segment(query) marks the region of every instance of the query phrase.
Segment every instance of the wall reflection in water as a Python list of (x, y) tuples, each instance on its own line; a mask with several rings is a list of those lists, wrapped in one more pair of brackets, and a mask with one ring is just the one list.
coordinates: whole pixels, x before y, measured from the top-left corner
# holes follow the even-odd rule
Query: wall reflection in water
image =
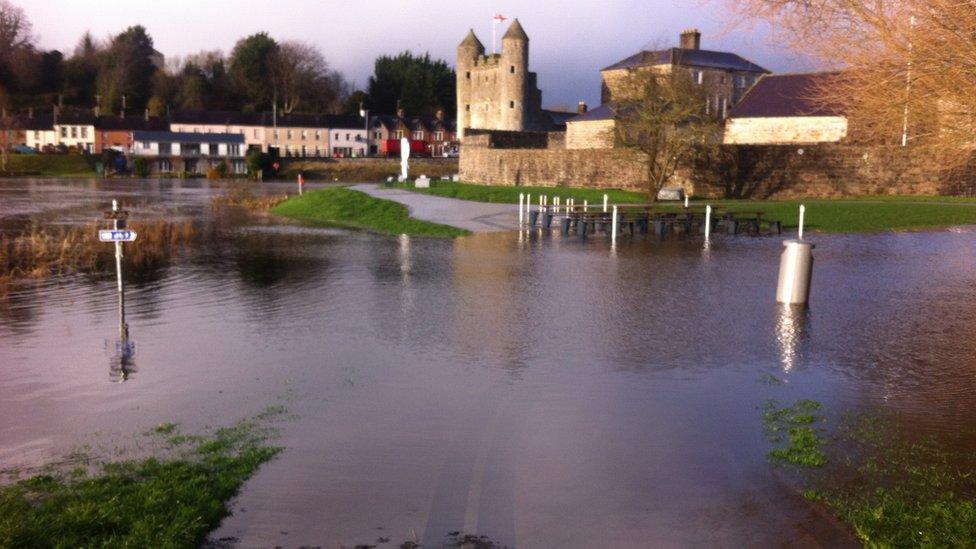
[(135, 342), (131, 340), (128, 324), (126, 320), (125, 303), (125, 290), (118, 292), (118, 310), (119, 324), (118, 337), (111, 346), (106, 339), (106, 347), (110, 352), (110, 364), (109, 376), (111, 381), (120, 383), (128, 380), (131, 375), (137, 371), (134, 360), (135, 354)]

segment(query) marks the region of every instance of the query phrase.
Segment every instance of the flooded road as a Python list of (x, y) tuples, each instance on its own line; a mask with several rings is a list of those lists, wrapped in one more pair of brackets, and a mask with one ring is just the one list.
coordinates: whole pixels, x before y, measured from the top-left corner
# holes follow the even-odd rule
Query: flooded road
[(486, 536), (497, 544), (524, 547), (838, 545), (848, 538), (808, 506), (770, 468), (758, 407), (766, 400), (818, 399), (834, 415), (855, 410), (881, 409), (912, 430), (973, 444), (966, 432), (976, 417), (976, 355), (973, 351), (976, 311), (976, 233), (972, 229), (856, 236), (812, 235), (817, 245), (810, 310), (799, 312), (773, 303), (781, 238), (716, 238), (706, 250), (700, 240), (622, 239), (613, 251), (606, 240), (511, 232), (448, 240), (388, 237), (290, 225), (279, 220), (211, 210), (209, 199), (223, 188), (198, 182), (100, 182), (0, 181), (0, 230), (15, 231), (32, 221), (80, 223), (98, 218), (112, 198), (120, 198), (136, 215), (193, 218), (202, 241), (170, 264), (127, 278), (127, 322), (136, 353), (120, 372), (117, 344), (119, 327), (113, 274), (31, 285), (0, 298), (0, 469), (50, 462), (91, 441), (123, 439), (162, 422), (179, 422), (187, 430), (226, 425), (277, 404), (295, 416), (281, 426), (284, 452), (249, 481), (224, 525), (214, 535), (244, 547), (421, 543), (427, 548), (449, 544), (459, 532)]

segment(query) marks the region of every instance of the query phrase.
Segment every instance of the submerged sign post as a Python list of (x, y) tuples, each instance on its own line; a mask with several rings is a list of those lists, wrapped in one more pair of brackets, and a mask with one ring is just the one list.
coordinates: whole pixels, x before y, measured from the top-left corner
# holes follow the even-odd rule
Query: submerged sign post
[(115, 252), (117, 276), (117, 285), (119, 293), (123, 292), (122, 266), (123, 248), (123, 242), (132, 242), (136, 240), (137, 236), (135, 231), (126, 230), (126, 223), (128, 211), (120, 211), (117, 200), (112, 200), (112, 210), (104, 213), (105, 219), (113, 219), (113, 229), (109, 230), (99, 230), (99, 240), (103, 242), (113, 242), (115, 245)]

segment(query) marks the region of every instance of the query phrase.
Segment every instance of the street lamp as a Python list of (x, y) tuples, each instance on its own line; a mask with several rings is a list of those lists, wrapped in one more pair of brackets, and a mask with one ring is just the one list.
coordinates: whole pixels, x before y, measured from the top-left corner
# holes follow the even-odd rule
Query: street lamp
[(365, 146), (363, 156), (368, 158), (369, 152), (369, 120), (368, 118), (369, 110), (364, 108), (364, 104), (361, 101), (360, 106), (360, 111), (359, 109), (360, 116), (364, 118), (365, 134)]

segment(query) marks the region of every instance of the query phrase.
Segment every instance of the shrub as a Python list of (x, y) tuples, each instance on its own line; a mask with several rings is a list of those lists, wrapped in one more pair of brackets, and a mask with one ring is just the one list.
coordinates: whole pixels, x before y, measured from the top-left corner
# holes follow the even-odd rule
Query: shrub
[(148, 160), (142, 157), (137, 157), (133, 163), (133, 172), (136, 176), (141, 177), (147, 177), (150, 173), (150, 168)]

